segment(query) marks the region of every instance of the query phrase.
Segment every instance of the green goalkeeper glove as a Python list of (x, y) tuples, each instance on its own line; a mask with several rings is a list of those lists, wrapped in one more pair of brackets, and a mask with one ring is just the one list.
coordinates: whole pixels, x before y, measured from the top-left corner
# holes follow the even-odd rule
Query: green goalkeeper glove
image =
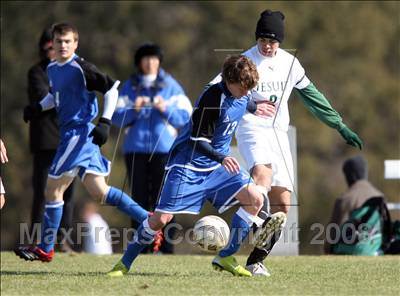
[(344, 139), (345, 139), (347, 144), (351, 145), (360, 149), (361, 150), (363, 146), (363, 142), (362, 141), (356, 133), (355, 133), (349, 128), (345, 125), (343, 125), (339, 132)]

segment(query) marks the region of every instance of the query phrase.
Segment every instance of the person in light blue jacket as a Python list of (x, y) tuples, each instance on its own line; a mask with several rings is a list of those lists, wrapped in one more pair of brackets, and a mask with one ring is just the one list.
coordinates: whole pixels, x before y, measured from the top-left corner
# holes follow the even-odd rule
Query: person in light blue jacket
[[(192, 105), (180, 84), (168, 73), (160, 67), (163, 59), (162, 49), (157, 44), (147, 43), (140, 46), (135, 53), (134, 59), (135, 65), (135, 73), (127, 80), (122, 85), (116, 109), (112, 118), (113, 124), (126, 129), (123, 150), (133, 196), (142, 207), (150, 211), (154, 209), (162, 183), (165, 165), (168, 158), (168, 154), (180, 128), (189, 120), (192, 112)], [(172, 253), (172, 246), (166, 239), (161, 248), (162, 253)], [(156, 239), (153, 250), (158, 252), (159, 244)], [(164, 233), (165, 238), (171, 237), (171, 233)], [(133, 227), (137, 228), (138, 224), (132, 220)]]

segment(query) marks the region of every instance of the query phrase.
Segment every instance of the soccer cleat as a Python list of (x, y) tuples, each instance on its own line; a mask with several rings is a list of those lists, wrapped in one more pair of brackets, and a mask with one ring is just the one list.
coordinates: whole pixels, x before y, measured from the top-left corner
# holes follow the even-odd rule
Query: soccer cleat
[(238, 264), (234, 256), (221, 257), (217, 255), (212, 261), (212, 265), (215, 270), (221, 271), (225, 270), (231, 273), (235, 276), (243, 276), (250, 277), (252, 276), (251, 272), (247, 271), (245, 268)]
[(158, 231), (155, 235), (153, 245), (153, 253), (158, 253), (160, 250), (162, 244), (164, 240), (163, 232), (162, 231)]
[(285, 225), (286, 221), (286, 214), (282, 212), (277, 212), (273, 214), (270, 215), (260, 228), (261, 229), (257, 229), (256, 233), (255, 244), (256, 247), (261, 249), (268, 245), (272, 238), (275, 233), (282, 230)]
[(112, 269), (112, 270), (107, 273), (107, 276), (112, 277), (121, 277), (128, 273), (129, 270), (128, 269), (122, 262), (121, 260), (116, 263), (116, 264)]
[(29, 246), (27, 247), (18, 247), (18, 248), (14, 250), (15, 254), (21, 258), (27, 261), (33, 261), (38, 260), (44, 262), (51, 262), (54, 256), (54, 249), (47, 253), (40, 248), (36, 246), (36, 247)]
[(264, 276), (268, 277), (271, 275), (270, 273), (263, 263), (259, 262), (257, 262), (257, 263), (249, 265), (246, 266), (246, 269), (254, 276)]

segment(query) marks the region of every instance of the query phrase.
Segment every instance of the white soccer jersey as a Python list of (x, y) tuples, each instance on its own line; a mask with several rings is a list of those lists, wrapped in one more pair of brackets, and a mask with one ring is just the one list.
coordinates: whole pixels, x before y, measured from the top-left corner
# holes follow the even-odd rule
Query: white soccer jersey
[[(268, 100), (274, 103), (277, 109), (276, 119), (272, 118), (263, 118), (247, 112), (239, 123), (236, 135), (240, 134), (242, 130), (249, 130), (252, 126), (269, 127), (274, 127), (282, 131), (287, 131), (289, 126), (290, 119), (288, 107), (288, 100), (293, 88), (302, 89), (309, 85), (310, 81), (305, 74), (305, 71), (298, 60), (291, 54), (279, 47), (274, 57), (266, 57), (261, 55), (256, 45), (242, 54), (251, 59), (257, 67), (259, 75), (259, 81), (257, 87), (251, 91), (253, 99), (257, 101)], [(221, 81), (221, 73), (208, 84), (215, 84)]]
[(244, 128), (256, 125), (260, 127), (274, 127), (282, 131), (288, 130), (290, 120), (288, 106), (288, 100), (293, 88), (301, 89), (307, 87), (310, 82), (306, 75), (304, 69), (296, 58), (291, 54), (282, 49), (278, 48), (275, 57), (266, 57), (261, 55), (256, 45), (242, 54), (248, 57), (256, 64), (259, 75), (259, 81), (257, 86), (253, 91), (253, 98), (257, 101), (264, 100), (268, 100), (274, 103), (277, 109), (276, 119), (273, 126), (274, 118), (270, 118), (266, 119), (247, 112), (241, 121), (238, 128), (238, 134)]
[[(252, 99), (259, 101), (267, 100), (274, 103), (277, 110), (276, 117), (268, 118), (263, 118), (247, 112), (239, 123), (237, 128), (236, 135), (239, 150), (246, 163), (248, 171), (258, 164), (271, 164), (273, 169), (272, 186), (286, 187), (289, 191), (293, 191), (293, 164), (287, 132), (289, 125), (290, 119), (288, 107), (288, 100), (293, 88), (302, 89), (309, 85), (310, 81), (305, 74), (305, 71), (297, 59), (291, 54), (282, 49), (278, 48), (275, 57), (266, 57), (261, 55), (256, 45), (242, 54), (248, 57), (256, 64), (259, 75), (259, 81), (257, 87), (252, 90)], [(221, 75), (219, 75), (209, 84), (215, 84), (221, 80)]]

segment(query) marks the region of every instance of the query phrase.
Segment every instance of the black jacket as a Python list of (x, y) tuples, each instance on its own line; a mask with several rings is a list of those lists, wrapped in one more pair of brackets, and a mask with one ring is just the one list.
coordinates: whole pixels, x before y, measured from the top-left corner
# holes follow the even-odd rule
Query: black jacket
[[(30, 121), (30, 149), (33, 154), (44, 150), (54, 150), (57, 148), (59, 141), (59, 136), (57, 118), (57, 114), (55, 108), (47, 111), (42, 112), (40, 116)], [(49, 91), (49, 84), (46, 69), (50, 61), (46, 59), (41, 61), (30, 68), (28, 72), (28, 91), (29, 103), (32, 104), (40, 102)]]

